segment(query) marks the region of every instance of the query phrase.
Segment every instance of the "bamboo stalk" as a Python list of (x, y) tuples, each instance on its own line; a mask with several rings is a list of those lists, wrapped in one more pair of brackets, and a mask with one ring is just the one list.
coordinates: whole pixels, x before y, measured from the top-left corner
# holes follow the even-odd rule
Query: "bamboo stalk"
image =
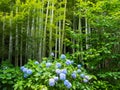
[[(82, 41), (82, 37), (80, 36), (80, 39), (78, 41), (80, 45), (79, 44), (79, 48), (80, 52), (83, 52), (83, 46)], [(80, 35), (83, 35), (82, 34), (82, 30), (81, 19), (79, 15), (79, 23), (78, 28)], [(82, 62), (83, 59), (83, 54), (81, 54), (79, 58), (80, 58)]]
[[(16, 19), (16, 31), (15, 35), (16, 33), (15, 40), (15, 65), (18, 66), (18, 24)], [(16, 15), (18, 15), (18, 7), (16, 7)]]
[[(43, 19), (44, 7), (44, 0), (41, 1), (43, 6), (42, 5), (42, 9), (40, 9), (40, 12), (41, 16), (39, 16), (39, 36), (42, 36), (40, 35), (44, 32), (42, 32), (43, 28)], [(42, 37), (40, 37), (39, 45), (38, 58), (38, 59), (41, 63), (42, 57), (42, 46), (43, 48), (42, 43)], [(42, 17), (42, 18), (41, 19), (41, 17)]]
[[(26, 41), (26, 45), (25, 56), (25, 60), (26, 60), (30, 58), (30, 54), (29, 50), (30, 46), (29, 43), (29, 39), (28, 39), (30, 35), (29, 32), (30, 34), (30, 23), (29, 19), (30, 19), (29, 15), (30, 9), (28, 9), (27, 24), (26, 33), (26, 38), (27, 36)], [(26, 62), (27, 61), (25, 61), (25, 62)]]
[(55, 36), (56, 34), (55, 45), (55, 60), (57, 58), (57, 54), (58, 46), (57, 47), (58, 43), (58, 38), (57, 37), (58, 33), (57, 22), (56, 23), (56, 31), (54, 32), (56, 32)]
[(34, 23), (35, 25), (35, 19), (34, 15), (35, 11), (35, 7), (33, 10), (33, 13), (32, 22), (31, 31), (31, 35), (30, 35), (32, 38), (32, 42), (30, 44), (31, 46), (30, 51), (31, 53), (30, 58), (32, 58), (33, 59), (35, 55), (35, 44), (34, 46), (35, 40), (34, 42), (35, 36), (35, 28)]
[(2, 62), (4, 59), (4, 55), (5, 49), (4, 45), (5, 47), (5, 35), (4, 37), (6, 23), (5, 22), (6, 16), (7, 15), (3, 16), (3, 22), (2, 31), (3, 29), (2, 36)]
[(52, 51), (52, 35), (53, 27), (52, 29), (53, 25), (53, 21), (54, 11), (54, 0), (52, 3), (52, 9), (50, 13), (51, 13), (50, 24), (51, 25), (50, 28), (50, 32), (49, 45), (49, 49), (50, 51), (49, 52), (51, 55)]
[(9, 51), (8, 58), (10, 61), (11, 63), (12, 55), (12, 48), (13, 50), (12, 43), (13, 45), (12, 37), (13, 39), (12, 34), (12, 22), (13, 14), (13, 10), (10, 15), (10, 22), (9, 20), (10, 26), (10, 30), (9, 43)]
[(86, 49), (88, 49), (89, 48), (88, 43), (88, 35), (87, 37), (88, 33), (88, 21), (86, 17), (85, 19), (85, 28), (86, 40)]
[[(61, 52), (61, 21), (60, 19), (58, 25), (59, 23), (59, 44), (58, 51), (60, 52), (58, 52), (60, 56)], [(60, 13), (60, 15), (61, 15), (61, 14)]]
[(66, 10), (67, 0), (63, 1), (65, 2), (64, 11), (64, 12), (63, 25), (62, 29), (63, 27), (62, 31), (63, 29), (62, 34), (62, 36), (61, 45), (62, 43), (61, 47), (61, 51), (63, 51), (63, 49), (65, 54), (65, 48), (64, 50), (65, 46), (63, 47), (64, 44), (63, 44), (65, 32), (65, 24), (66, 14)]
[(22, 38), (23, 30), (23, 24), (21, 27), (21, 34), (20, 47), (20, 66), (22, 66), (22, 60), (23, 52), (22, 54), (23, 50), (23, 36)]
[(43, 56), (42, 54), (43, 58), (46, 54), (46, 33), (47, 27), (48, 17), (49, 9), (49, 5), (50, 1), (48, 0), (47, 3), (47, 5), (46, 15), (45, 22), (44, 30), (43, 43)]

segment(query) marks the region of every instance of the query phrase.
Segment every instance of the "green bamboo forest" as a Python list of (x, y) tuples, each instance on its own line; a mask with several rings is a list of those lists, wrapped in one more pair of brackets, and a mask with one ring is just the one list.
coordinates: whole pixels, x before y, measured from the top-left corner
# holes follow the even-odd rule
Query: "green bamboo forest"
[(0, 90), (120, 90), (120, 28), (120, 0), (0, 0)]

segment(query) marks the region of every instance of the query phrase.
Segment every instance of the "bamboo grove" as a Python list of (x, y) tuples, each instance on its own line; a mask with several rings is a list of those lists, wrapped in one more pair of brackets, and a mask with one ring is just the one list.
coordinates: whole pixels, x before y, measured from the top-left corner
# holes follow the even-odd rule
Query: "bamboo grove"
[[(100, 67), (105, 65), (106, 67), (108, 62), (110, 62), (111, 58), (118, 58), (115, 60), (118, 60), (120, 50), (119, 41), (120, 43), (119, 37), (120, 37), (119, 33), (120, 27), (120, 12), (119, 7), (120, 9), (120, 4), (119, 0), (110, 0), (112, 1), (106, 0), (14, 0), (1, 0), (0, 3), (0, 57), (1, 61), (7, 59), (11, 62), (17, 66), (20, 65), (20, 66), (27, 62), (28, 59), (35, 59), (41, 62), (41, 61), (43, 57), (48, 57), (53, 51), (55, 54), (55, 58), (57, 58), (60, 54), (65, 53), (69, 53), (79, 57), (76, 59), (83, 60), (92, 60), (87, 62), (94, 64), (94, 58), (98, 56), (101, 57), (98, 61), (100, 61), (99, 64), (101, 61)], [(90, 53), (94, 54), (94, 56), (93, 57)], [(95, 64), (98, 63), (96, 60)]]

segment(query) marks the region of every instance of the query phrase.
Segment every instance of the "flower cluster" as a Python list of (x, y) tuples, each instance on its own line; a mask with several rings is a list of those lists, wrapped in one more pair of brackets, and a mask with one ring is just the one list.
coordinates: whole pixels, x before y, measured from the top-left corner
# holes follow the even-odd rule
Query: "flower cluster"
[(21, 70), (24, 74), (24, 78), (26, 78), (32, 74), (34, 72), (30, 69), (26, 68), (23, 66), (20, 67)]
[(71, 65), (72, 63), (72, 61), (68, 60), (64, 63), (66, 63), (66, 65)]
[(47, 65), (46, 66), (47, 68), (51, 66), (53, 64), (49, 62), (45, 64)]
[(56, 68), (61, 68), (61, 63), (56, 63)]
[(65, 58), (66, 60), (66, 56), (63, 54), (61, 54), (60, 59), (64, 60)]
[[(55, 71), (56, 75), (53, 76), (55, 77), (50, 78), (49, 81), (49, 86), (55, 86), (56, 83), (57, 85), (57, 81), (61, 80), (64, 84), (66, 88), (70, 89), (72, 86), (72, 84), (69, 80), (69, 76), (75, 80), (76, 78), (76, 81), (79, 77), (80, 81), (82, 78), (83, 82), (87, 83), (89, 80), (89, 76), (85, 75), (87, 74), (82, 73), (82, 71), (83, 69), (81, 64), (79, 64), (78, 63), (77, 68), (72, 68), (71, 70), (73, 69), (74, 71), (69, 71), (70, 67), (71, 66), (68, 66), (73, 64), (73, 61), (66, 59), (66, 57), (63, 53), (60, 58), (63, 60), (63, 59), (65, 60), (61, 62), (64, 62), (62, 66), (62, 63), (58, 62), (55, 63), (55, 68), (56, 66)], [(46, 63), (46, 67), (50, 67), (51, 65), (51, 63)]]
[(37, 61), (35, 61), (34, 64), (39, 64), (39, 62)]
[(71, 88), (72, 86), (72, 85), (67, 79), (66, 81), (65, 79), (64, 84), (67, 88)]
[(76, 77), (76, 73), (74, 71), (71, 75), (74, 80)]

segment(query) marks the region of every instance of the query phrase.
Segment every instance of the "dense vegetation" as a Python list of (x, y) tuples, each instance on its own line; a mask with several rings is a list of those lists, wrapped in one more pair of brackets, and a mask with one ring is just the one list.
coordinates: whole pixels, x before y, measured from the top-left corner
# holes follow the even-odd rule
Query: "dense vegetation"
[[(0, 0), (0, 64), (1, 62), (0, 71), (0, 89), (14, 90), (25, 90), (23, 89), (32, 90), (43, 90), (41, 89), (50, 90), (55, 89), (65, 90), (68, 88), (75, 90), (98, 90), (119, 90), (120, 88), (120, 53), (120, 1), (118, 0)], [(61, 66), (60, 71), (65, 69), (69, 72), (62, 76), (68, 77), (68, 81), (64, 80), (58, 80), (58, 82), (54, 81), (53, 78), (57, 77), (55, 73), (55, 69), (56, 64)], [(81, 72), (72, 72), (77, 71), (78, 68)], [(64, 58), (65, 59), (61, 58), (61, 53)], [(48, 82), (52, 80), (52, 84)], [(49, 68), (46, 68), (48, 64)], [(83, 67), (79, 68), (79, 65)], [(23, 70), (23, 66), (26, 71)], [(80, 77), (82, 73), (83, 77)]]

